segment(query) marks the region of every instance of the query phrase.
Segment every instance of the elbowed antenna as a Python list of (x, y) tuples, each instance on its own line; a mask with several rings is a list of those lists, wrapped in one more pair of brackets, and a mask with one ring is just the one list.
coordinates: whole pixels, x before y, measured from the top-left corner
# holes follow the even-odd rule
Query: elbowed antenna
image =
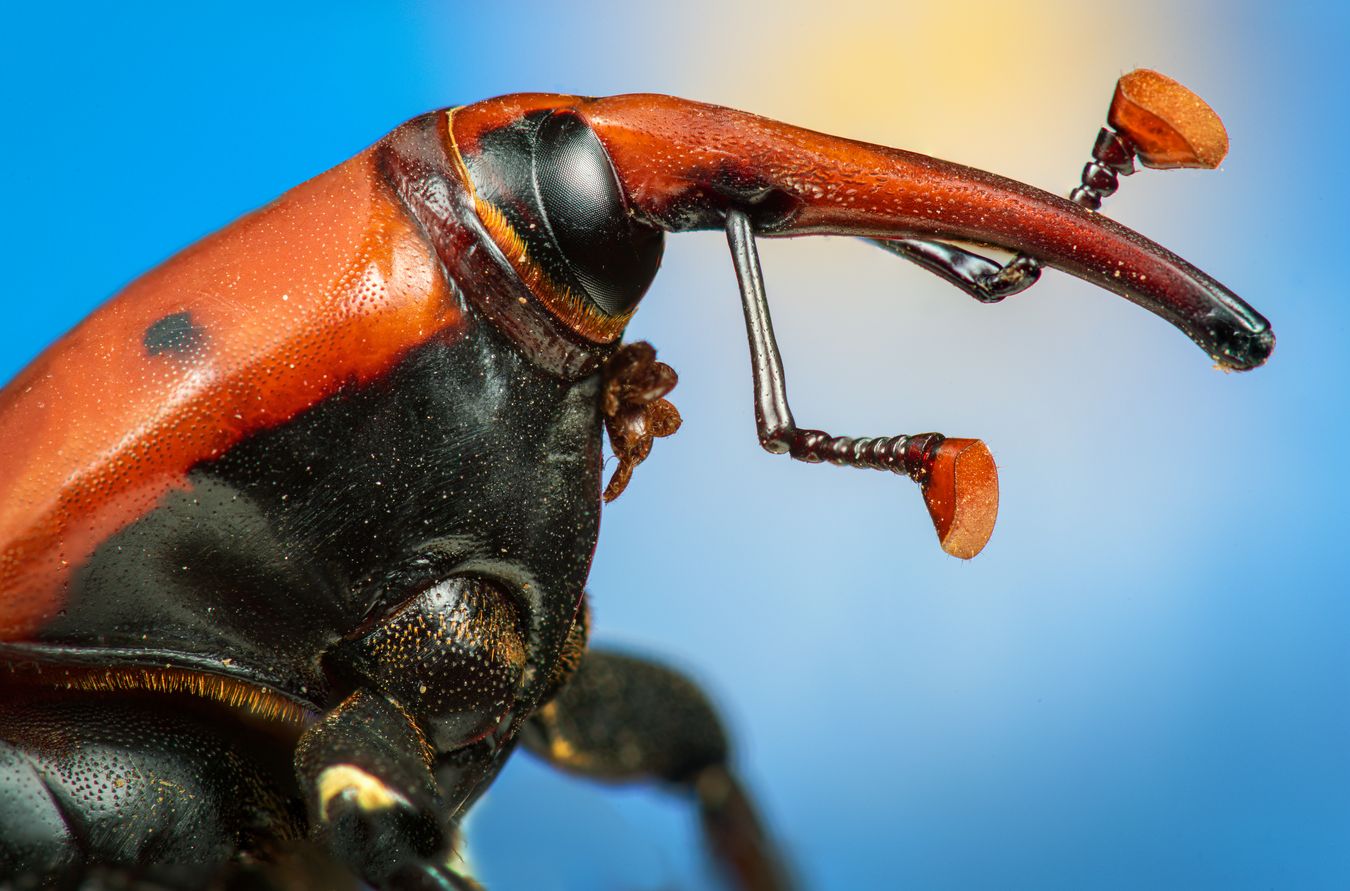
[(987, 447), (980, 440), (948, 438), (936, 433), (875, 438), (836, 437), (823, 431), (798, 428), (787, 401), (785, 375), (772, 327), (754, 235), (748, 217), (739, 210), (728, 211), (726, 229), (741, 292), (751, 352), (757, 432), (764, 449), (810, 463), (830, 462), (838, 465), (892, 471), (919, 482), (942, 549), (953, 556), (968, 560), (980, 552), (991, 537), (999, 506), (997, 470)]
[[(1141, 68), (1120, 78), (1107, 118), (1109, 126), (1101, 128), (1094, 143), (1091, 160), (1083, 167), (1080, 184), (1069, 194), (1069, 200), (1089, 210), (1099, 210), (1104, 199), (1117, 192), (1120, 177), (1134, 174), (1136, 157), (1144, 166), (1160, 169), (1181, 168), (1216, 169), (1228, 151), (1227, 133), (1217, 114), (1203, 100), (1181, 84), (1154, 71)], [(939, 242), (905, 238), (901, 239), (867, 239), (872, 243), (944, 278), (981, 303), (995, 303), (1025, 290), (1038, 281), (1042, 267), (1038, 259), (1020, 252), (1004, 265), (958, 246)]]

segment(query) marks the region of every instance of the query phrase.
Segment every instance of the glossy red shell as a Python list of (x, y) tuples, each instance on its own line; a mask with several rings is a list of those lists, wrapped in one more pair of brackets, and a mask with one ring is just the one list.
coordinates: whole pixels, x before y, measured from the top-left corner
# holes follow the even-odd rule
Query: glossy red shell
[[(453, 336), (464, 320), (444, 274), (425, 238), (379, 173), (373, 148), (285, 194), (280, 199), (189, 248), (134, 283), (62, 338), (0, 392), (0, 640), (22, 639), (63, 607), (63, 588), (98, 545), (148, 511), (167, 491), (183, 486), (190, 467), (219, 456), (252, 432), (277, 425), (347, 386), (380, 376), (410, 349), (436, 336)], [(150, 329), (168, 319), (191, 333), (176, 349), (156, 349)]]

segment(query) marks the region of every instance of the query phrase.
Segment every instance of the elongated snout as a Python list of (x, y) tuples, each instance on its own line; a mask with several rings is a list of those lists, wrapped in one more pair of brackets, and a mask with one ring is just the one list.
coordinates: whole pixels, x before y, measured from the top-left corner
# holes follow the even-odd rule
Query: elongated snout
[(731, 109), (663, 96), (637, 94), (578, 101), (572, 109), (591, 126), (606, 150), (636, 218), (669, 231), (723, 228), (728, 210), (745, 212), (761, 236), (842, 235), (887, 238), (918, 237), (972, 242), (1022, 253), (1134, 301), (1177, 326), (1224, 368), (1243, 370), (1261, 365), (1273, 350), (1274, 336), (1267, 320), (1222, 284), (1165, 248), (1108, 218), (1049, 193), (997, 175), (913, 153), (817, 133)]

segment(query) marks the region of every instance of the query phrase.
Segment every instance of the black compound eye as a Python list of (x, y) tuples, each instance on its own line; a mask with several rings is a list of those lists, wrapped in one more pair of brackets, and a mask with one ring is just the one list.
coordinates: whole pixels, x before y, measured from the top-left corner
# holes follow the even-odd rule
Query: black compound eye
[(663, 248), (663, 231), (637, 222), (629, 214), (621, 188), (605, 149), (593, 131), (576, 115), (564, 112), (551, 115), (540, 126), (534, 148), (533, 168), (536, 188), (544, 218), (567, 269), (598, 309), (608, 315), (619, 315), (631, 309), (646, 292), (659, 266)]
[[(604, 146), (591, 128), (574, 111), (538, 111), (480, 137), (477, 151), (463, 157), (476, 195), (504, 218), (511, 230), (505, 242), (517, 239), (523, 245), (530, 265), (561, 290), (537, 294), (558, 316), (578, 330), (592, 334), (606, 329), (603, 322), (595, 328), (596, 318), (617, 322), (616, 335), (654, 278), (663, 253), (663, 231), (632, 218), (620, 184)], [(579, 300), (583, 307), (571, 306), (570, 300)], [(575, 296), (558, 300), (557, 293)]]

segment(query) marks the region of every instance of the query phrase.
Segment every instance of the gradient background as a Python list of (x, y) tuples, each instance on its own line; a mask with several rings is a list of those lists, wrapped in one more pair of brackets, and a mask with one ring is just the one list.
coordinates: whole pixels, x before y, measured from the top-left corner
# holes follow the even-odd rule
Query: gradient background
[[(519, 90), (670, 92), (984, 167), (1061, 192), (1075, 183), (1119, 73), (1153, 66), (1192, 86), (1224, 115), (1234, 148), (1220, 173), (1143, 173), (1105, 208), (1233, 286), (1273, 320), (1280, 342), (1270, 366), (1250, 375), (1220, 375), (1186, 339), (1149, 314), (1058, 273), (1002, 307), (980, 307), (926, 274), (854, 241), (810, 239), (762, 246), (797, 417), (805, 424), (858, 435), (935, 429), (986, 438), (1003, 469), (1002, 519), (991, 545), (970, 564), (941, 554), (913, 486), (902, 480), (769, 458), (755, 443), (743, 326), (724, 240), (716, 233), (670, 238), (664, 269), (629, 334), (652, 340), (683, 378), (673, 397), (686, 419), (606, 514), (592, 581), (596, 640), (661, 655), (690, 670), (718, 699), (739, 742), (739, 761), (808, 888), (1350, 888), (1350, 586), (1344, 557), (1349, 313), (1344, 226), (1348, 15), (1341, 3), (1138, 2), (1111, 8), (1065, 2), (683, 2), (673, 4), (231, 4), (7, 9), (1, 20), (5, 263), (0, 378), (4, 380), (106, 296), (174, 251), (350, 155), (419, 111)], [(471, 854), (489, 888), (691, 889), (709, 886), (686, 809), (646, 790), (596, 790), (518, 757), (471, 823)]]

